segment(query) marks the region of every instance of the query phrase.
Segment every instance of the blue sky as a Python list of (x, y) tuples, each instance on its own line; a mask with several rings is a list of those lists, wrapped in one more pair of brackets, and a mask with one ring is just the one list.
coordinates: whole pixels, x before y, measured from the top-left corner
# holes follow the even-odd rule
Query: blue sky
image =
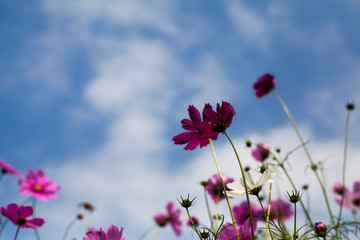
[[(188, 193), (195, 196), (202, 194), (198, 182), (209, 177), (216, 172), (209, 146), (192, 152), (183, 151), (183, 146), (174, 146), (170, 138), (182, 131), (180, 120), (187, 117), (187, 106), (192, 104), (201, 109), (205, 103), (215, 104), (223, 100), (230, 101), (237, 113), (228, 132), (235, 140), (246, 164), (256, 167), (247, 149), (243, 148), (244, 140), (267, 141), (273, 146), (289, 150), (298, 144), (286, 117), (273, 95), (257, 100), (252, 89), (253, 82), (264, 72), (272, 72), (278, 80), (276, 90), (286, 101), (306, 139), (311, 139), (310, 147), (317, 161), (325, 161), (328, 186), (341, 179), (337, 171), (341, 163), (343, 148), (343, 132), (346, 112), (343, 107), (347, 101), (359, 102), (360, 76), (360, 4), (356, 1), (190, 1), (134, 1), (63, 0), (12, 1), (6, 0), (0, 2), (0, 97), (1, 119), (0, 158), (22, 171), (41, 168), (62, 187), (58, 200), (39, 205), (39, 214), (43, 214), (47, 223), (41, 230), (44, 239), (55, 234), (60, 237), (67, 223), (76, 212), (76, 205), (83, 200), (94, 202), (97, 209), (88, 222), (96, 227), (112, 225), (124, 226), (127, 239), (136, 239), (143, 230), (152, 225), (152, 215), (164, 210), (166, 202)], [(356, 160), (360, 153), (356, 147), (359, 142), (359, 115), (356, 111), (352, 114), (349, 153), (349, 185), (357, 178), (356, 167), (360, 167)], [(17, 193), (16, 179), (8, 177), (1, 182), (1, 206), (13, 201), (19, 202), (24, 198)], [(234, 159), (234, 155), (223, 137), (216, 142), (219, 158)], [(304, 169), (303, 153), (294, 154), (293, 167)], [(224, 161), (224, 171), (239, 179), (239, 172), (233, 172), (232, 160)], [(80, 239), (84, 226), (78, 223), (71, 234)], [(206, 216), (205, 209), (199, 197), (196, 214)], [(170, 230), (159, 231), (159, 239), (168, 239), (171, 234)], [(32, 231), (22, 231), (22, 237), (32, 239)], [(304, 183), (304, 171), (293, 175)], [(184, 228), (183, 239), (189, 239), (190, 231)], [(310, 172), (306, 177), (307, 183), (312, 181)], [(12, 235), (10, 226), (6, 234)], [(313, 195), (316, 199), (316, 186)]]

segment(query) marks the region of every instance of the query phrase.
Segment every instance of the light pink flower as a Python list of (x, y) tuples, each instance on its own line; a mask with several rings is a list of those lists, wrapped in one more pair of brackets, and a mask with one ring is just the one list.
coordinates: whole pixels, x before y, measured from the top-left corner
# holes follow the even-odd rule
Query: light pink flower
[[(279, 198), (278, 200), (271, 201), (270, 214), (270, 220), (274, 220), (276, 219), (279, 221), (285, 221), (292, 217), (294, 213), (294, 212), (292, 209), (292, 205), (287, 201), (285, 201)], [(265, 212), (268, 212), (268, 206), (265, 207)]]
[(89, 231), (83, 239), (84, 240), (125, 240), (125, 237), (122, 237), (123, 231), (123, 226), (119, 231), (118, 227), (112, 225), (109, 227), (107, 232), (102, 228), (98, 231)]
[(42, 170), (38, 170), (36, 173), (31, 169), (30, 168), (26, 174), (25, 178), (19, 180), (20, 189), (20, 193), (23, 195), (32, 195), (36, 198), (43, 201), (46, 201), (57, 198), (57, 193), (60, 189), (60, 187), (45, 176)]
[(33, 212), (33, 208), (30, 206), (22, 206), (18, 207), (18, 205), (14, 203), (10, 203), (6, 208), (4, 207), (1, 208), (1, 214), (9, 219), (13, 224), (22, 228), (30, 228), (35, 229), (38, 227), (42, 226), (45, 222), (42, 218), (36, 218), (28, 220), (29, 217), (32, 216)]
[(0, 160), (0, 167), (2, 174), (11, 174), (17, 176), (21, 176), (22, 174), (22, 172), (20, 171), (16, 171), (11, 165), (7, 164), (1, 159)]
[(252, 155), (255, 159), (256, 160), (262, 163), (267, 159), (270, 153), (270, 145), (267, 143), (261, 143), (257, 144), (256, 148), (252, 150)]
[(355, 181), (353, 185), (353, 192), (352, 192), (345, 186), (344, 186), (340, 183), (335, 184), (333, 187), (332, 191), (340, 196), (334, 200), (340, 205), (342, 203), (344, 207), (349, 209), (351, 210), (355, 210), (360, 208), (360, 183), (359, 181)]
[(199, 219), (195, 216), (191, 216), (192, 223), (190, 220), (190, 218), (187, 222), (186, 225), (189, 226), (193, 226), (192, 222), (196, 225), (194, 226), (198, 226), (200, 224)]
[(273, 75), (269, 73), (266, 73), (264, 74), (258, 78), (258, 80), (254, 83), (253, 88), (257, 97), (260, 98), (267, 95), (269, 93), (274, 89), (275, 89), (276, 79)]
[(173, 230), (178, 237), (181, 233), (181, 228), (182, 222), (180, 218), (181, 210), (179, 209), (175, 209), (174, 206), (173, 202), (168, 202), (167, 206), (166, 204), (167, 214), (159, 213), (154, 216), (154, 219), (158, 226), (163, 227), (165, 227), (168, 223), (171, 224)]

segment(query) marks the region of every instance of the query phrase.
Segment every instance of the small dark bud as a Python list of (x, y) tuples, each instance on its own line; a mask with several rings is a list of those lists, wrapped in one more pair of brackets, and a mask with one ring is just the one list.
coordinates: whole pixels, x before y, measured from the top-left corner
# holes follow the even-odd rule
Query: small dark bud
[(268, 166), (266, 165), (262, 165), (260, 169), (260, 173), (264, 174), (262, 173), (264, 173), (267, 168), (268, 170)]
[(311, 167), (312, 170), (315, 171), (319, 168), (318, 167), (316, 164), (312, 164)]
[(247, 140), (246, 143), (246, 147), (250, 148), (252, 146), (252, 142), (249, 140)]
[(348, 102), (346, 105), (346, 109), (350, 111), (353, 111), (355, 107), (355, 104), (352, 102)]
[(200, 233), (200, 234), (203, 240), (204, 239), (208, 239), (210, 236), (209, 232), (204, 230), (201, 232)]
[(287, 193), (289, 201), (292, 203), (296, 203), (301, 199), (302, 195), (301, 193), (300, 195), (300, 191), (292, 191), (292, 194)]
[(316, 222), (315, 225), (315, 229), (314, 229), (317, 236), (320, 237), (325, 237), (327, 233), (327, 228), (325, 224), (321, 222)]
[(217, 220), (221, 220), (221, 215), (217, 214), (216, 213), (213, 217), (213, 219)]
[(276, 151), (278, 154), (279, 152), (280, 154), (281, 150), (280, 148), (276, 148), (275, 152)]
[(202, 181), (200, 184), (204, 187), (208, 186), (209, 185), (208, 181)]
[(93, 212), (95, 208), (94, 205), (89, 202), (84, 202), (80, 204), (80, 208), (81, 207), (90, 212)]
[(191, 200), (190, 201), (189, 196), (188, 194), (188, 198), (184, 199), (183, 198), (181, 195), (181, 200), (182, 201), (178, 200), (182, 207), (186, 208), (187, 209), (192, 206), (194, 201), (196, 198), (196, 197)]
[(77, 214), (77, 219), (79, 220), (83, 219), (83, 215), (80, 213)]
[(304, 184), (302, 187), (302, 189), (306, 191), (307, 189), (308, 191), (309, 185), (308, 184)]
[(252, 168), (249, 166), (245, 166), (244, 171), (247, 172)]

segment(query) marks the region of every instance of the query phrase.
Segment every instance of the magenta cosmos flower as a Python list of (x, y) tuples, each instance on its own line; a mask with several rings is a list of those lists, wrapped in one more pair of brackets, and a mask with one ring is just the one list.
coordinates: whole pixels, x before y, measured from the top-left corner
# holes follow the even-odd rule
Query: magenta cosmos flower
[(260, 76), (256, 82), (254, 83), (253, 88), (257, 97), (260, 98), (267, 95), (269, 93), (274, 89), (275, 89), (276, 79), (273, 75), (269, 73), (265, 73), (264, 75)]
[(0, 160), (0, 165), (1, 173), (4, 174), (11, 174), (17, 176), (21, 176), (22, 174), (22, 172), (18, 171), (15, 170), (11, 165), (7, 164), (1, 159)]
[(190, 104), (188, 110), (190, 119), (183, 119), (181, 122), (183, 128), (187, 131), (173, 137), (172, 139), (175, 144), (187, 144), (184, 149), (187, 150), (195, 150), (200, 144), (200, 148), (201, 148), (209, 144), (209, 138), (216, 140), (218, 134), (212, 131), (212, 127), (209, 123), (202, 121), (200, 113), (197, 108)]
[(18, 205), (14, 203), (10, 203), (6, 208), (4, 207), (1, 208), (1, 214), (9, 219), (13, 224), (22, 228), (30, 228), (35, 229), (38, 227), (42, 226), (45, 222), (42, 218), (26, 219), (33, 215), (33, 208), (30, 206), (22, 206), (18, 207)]
[[(360, 183), (359, 181), (355, 181), (353, 185), (353, 190), (352, 192), (345, 186), (340, 183), (335, 184), (333, 188), (332, 189), (333, 192), (339, 195), (341, 196), (337, 198), (336, 197), (336, 202), (340, 205), (342, 201), (342, 203), (344, 207), (349, 209), (351, 210), (355, 210), (359, 208), (360, 206)], [(343, 201), (342, 199), (343, 196)]]
[(165, 227), (168, 223), (171, 225), (173, 230), (178, 237), (181, 233), (181, 228), (182, 222), (180, 218), (181, 210), (179, 209), (175, 209), (174, 206), (173, 202), (168, 202), (167, 206), (166, 204), (167, 214), (159, 213), (154, 216), (154, 219), (157, 225), (161, 227)]
[[(233, 225), (234, 224), (229, 223), (225, 223), (221, 228), (221, 231), (218, 237), (219, 240), (235, 240), (237, 239)], [(247, 221), (242, 224), (236, 224), (236, 227), (238, 234), (240, 240), (251, 240), (252, 238), (250, 221)]]
[[(241, 225), (248, 221), (250, 222), (250, 218), (248, 205), (247, 201), (243, 201), (242, 203), (233, 207), (233, 211), (236, 222)], [(256, 224), (258, 220), (264, 220), (264, 215), (262, 210), (261, 207), (253, 203), (250, 203), (251, 207), (251, 211), (253, 219), (254, 226), (254, 230), (256, 230)]]
[(32, 195), (36, 198), (43, 201), (46, 201), (57, 198), (57, 193), (60, 189), (60, 187), (45, 176), (42, 170), (38, 170), (36, 173), (31, 169), (30, 168), (26, 174), (25, 178), (19, 180), (20, 189), (20, 193), (23, 195)]
[(204, 121), (209, 122), (212, 126), (212, 131), (215, 133), (221, 133), (225, 132), (226, 129), (230, 127), (233, 118), (236, 113), (235, 112), (233, 107), (230, 103), (223, 101), (222, 102), (222, 106), (218, 102), (216, 112), (214, 111), (212, 107), (209, 103), (205, 105), (203, 112), (203, 117)]
[[(270, 220), (274, 220), (276, 219), (279, 221), (285, 221), (292, 217), (294, 213), (292, 209), (292, 205), (287, 201), (281, 200), (283, 199), (279, 199), (277, 200), (271, 201), (270, 218)], [(268, 212), (268, 206), (265, 207), (265, 212)]]
[[(223, 186), (221, 182), (220, 178), (218, 174), (216, 174), (209, 178), (207, 182), (208, 183), (206, 187), (205, 188), (207, 192), (208, 192), (212, 199), (215, 203), (218, 203), (224, 199), (225, 199), (225, 195)], [(222, 174), (223, 181), (225, 185), (234, 181), (235, 180), (231, 178), (224, 174)], [(226, 187), (226, 190), (229, 191), (230, 189)]]
[[(200, 223), (199, 219), (195, 216), (191, 216), (191, 219), (190, 221), (190, 219), (187, 221), (186, 225), (189, 226), (193, 226), (193, 224), (192, 223), (193, 222), (195, 224), (195, 226), (198, 226)], [(193, 221), (191, 222), (191, 221), (192, 220)]]
[(256, 148), (252, 150), (252, 155), (255, 159), (256, 160), (262, 163), (267, 159), (270, 153), (270, 145), (267, 143), (261, 143), (257, 144)]
[(99, 231), (89, 231), (83, 239), (84, 240), (124, 240), (127, 238), (123, 237), (122, 238), (123, 230), (123, 226), (119, 231), (119, 228), (115, 226), (111, 225), (108, 229), (107, 233), (102, 227)]

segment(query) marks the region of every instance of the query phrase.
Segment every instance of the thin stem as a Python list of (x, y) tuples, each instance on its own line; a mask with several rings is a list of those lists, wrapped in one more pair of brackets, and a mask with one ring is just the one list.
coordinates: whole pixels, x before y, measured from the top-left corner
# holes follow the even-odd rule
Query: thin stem
[(73, 226), (77, 219), (77, 217), (73, 219), (68, 225), (65, 231), (63, 236), (63, 240), (66, 240), (68, 234), (72, 226)]
[(14, 239), (15, 240), (16, 240), (20, 229), (20, 225), (19, 225), (16, 232)]
[(193, 227), (200, 238), (201, 240), (201, 235), (195, 224), (192, 219), (189, 212), (188, 208), (186, 208), (186, 211), (189, 219), (192, 224)]
[[(267, 225), (266, 230), (266, 240), (267, 238), (267, 231), (269, 224), (268, 226), (269, 213), (266, 213), (261, 200), (258, 194), (256, 194), (256, 196), (259, 202), (263, 213), (266, 219), (266, 227)], [(269, 231), (271, 238), (272, 240), (273, 238), (273, 237), (271, 232), (269, 229)]]
[(266, 224), (265, 239), (267, 240), (267, 232), (269, 229), (269, 232), (271, 236), (272, 239), (272, 235), (269, 224), (269, 220), (271, 208), (271, 195), (272, 183), (270, 183), (269, 192), (268, 207), (268, 211), (266, 215), (265, 214), (266, 218)]
[(208, 198), (207, 196), (205, 187), (204, 186), (204, 191), (205, 199), (207, 210), (209, 216), (210, 224), (211, 222), (211, 227), (213, 231), (216, 231), (214, 228), (213, 218), (212, 217), (209, 205)]
[(143, 232), (139, 238), (139, 240), (141, 240), (153, 229), (158, 225), (155, 224), (149, 228), (144, 232)]
[(296, 234), (297, 230), (296, 232), (296, 215), (297, 217), (296, 213), (297, 215), (296, 203), (294, 203), (294, 228), (293, 239), (296, 240), (297, 239)]
[[(219, 166), (215, 151), (213, 144), (210, 138), (209, 137), (209, 141), (211, 145), (215, 161), (219, 177), (221, 181), (224, 191), (225, 196), (228, 206), (231, 216), (235, 233), (236, 234), (237, 240), (240, 240), (239, 237), (237, 229), (235, 224), (235, 220), (234, 216), (229, 200), (228, 195), (227, 197), (226, 187), (223, 181), (223, 180)], [(250, 215), (251, 217), (251, 212)]]
[[(271, 92), (275, 95), (275, 96), (282, 106), (294, 129), (299, 139), (308, 158), (310, 162), (311, 166), (315, 165), (308, 150), (304, 141), (299, 131), (291, 114), (285, 103), (279, 95), (274, 91)], [(330, 205), (325, 187), (322, 182), (320, 177), (317, 171), (315, 169), (314, 171), (315, 175), (321, 187), (324, 197), (328, 210), (332, 223), (335, 225), (334, 217)]]
[[(351, 111), (348, 110), (346, 119), (345, 130), (344, 149), (343, 167), (342, 170), (342, 185), (345, 190), (345, 178), (346, 168), (347, 152), (348, 138), (348, 134), (350, 115)], [(340, 206), (338, 218), (337, 225), (338, 226), (340, 222), (343, 208), (343, 203), (345, 195), (346, 194), (342, 194)]]
[(224, 132), (224, 133), (228, 139), (234, 151), (237, 158), (238, 162), (241, 172), (244, 184), (245, 191), (248, 205), (250, 221), (252, 237), (253, 240), (255, 239), (254, 231), (253, 220), (252, 214), (251, 207), (248, 190), (246, 181), (245, 177), (245, 173), (239, 156), (235, 147), (232, 141), (226, 132)]

